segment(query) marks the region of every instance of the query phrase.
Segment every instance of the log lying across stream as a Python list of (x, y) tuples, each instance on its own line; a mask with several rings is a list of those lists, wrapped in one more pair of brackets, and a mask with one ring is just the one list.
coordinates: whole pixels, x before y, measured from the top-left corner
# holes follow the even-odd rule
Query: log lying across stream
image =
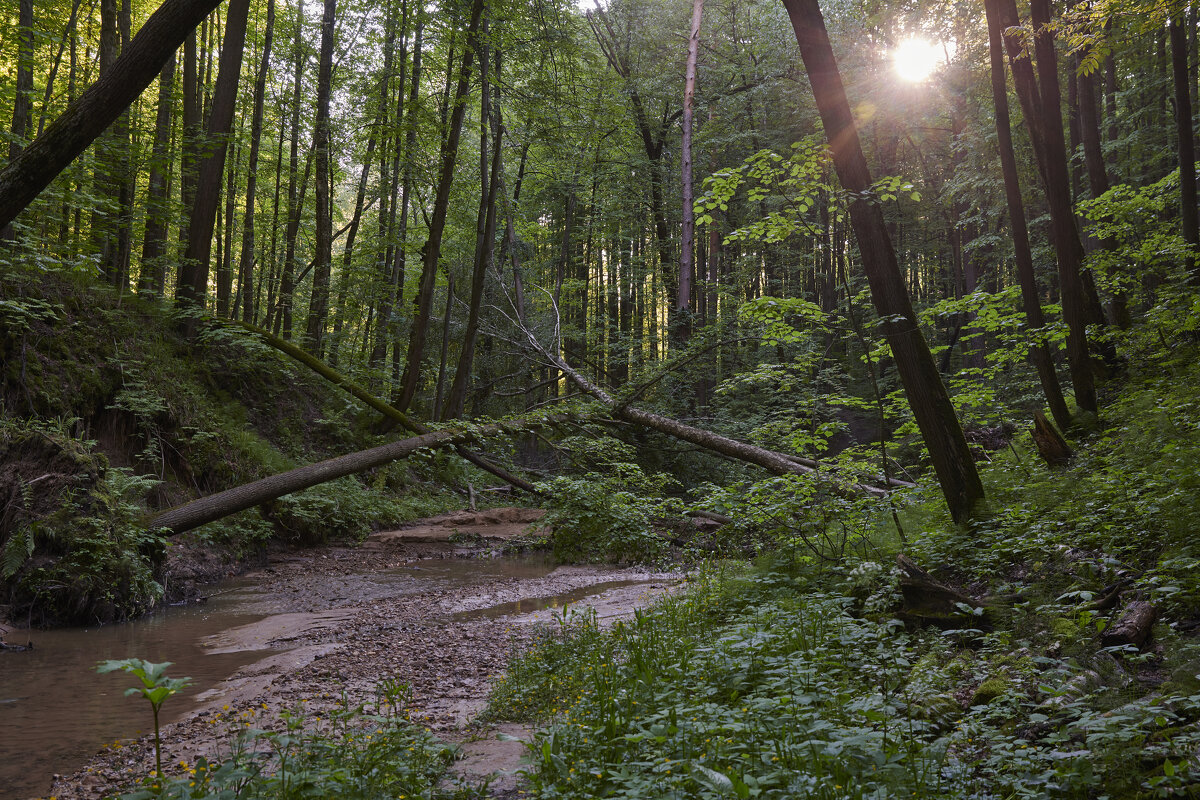
[(421, 450), (452, 447), (495, 436), (517, 434), (578, 419), (577, 415), (563, 414), (529, 417), (517, 421), (434, 431), (294, 469), (189, 502), (166, 511), (152, 518), (147, 527), (157, 530), (165, 529), (171, 534), (178, 534), (291, 493), (405, 458)]

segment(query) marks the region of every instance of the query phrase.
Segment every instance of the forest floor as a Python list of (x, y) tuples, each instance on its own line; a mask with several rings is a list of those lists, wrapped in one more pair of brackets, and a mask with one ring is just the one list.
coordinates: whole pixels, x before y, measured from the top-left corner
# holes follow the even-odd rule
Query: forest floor
[[(299, 708), (311, 721), (329, 717), (347, 706), (378, 704), (381, 682), (398, 682), (411, 691), (407, 704), (411, 719), (445, 741), (460, 744), (460, 757), (450, 775), (469, 785), (489, 781), (489, 796), (514, 796), (520, 762), (528, 729), (512, 723), (492, 727), (475, 719), (486, 706), (490, 687), (512, 657), (539, 639), (540, 627), (552, 624), (566, 602), (575, 609), (593, 608), (601, 621), (627, 617), (679, 584), (681, 575), (630, 568), (578, 566), (547, 568), (538, 577), (521, 570), (460, 586), (406, 594), (356, 592), (355, 578), (391, 569), (437, 563), (435, 559), (477, 557), (528, 528), (528, 509), (451, 513), (375, 535), (358, 547), (328, 546), (272, 557), (268, 565), (246, 575), (282, 609), (257, 622), (228, 630), (205, 643), (216, 653), (267, 649), (267, 655), (200, 697), (201, 707), (163, 729), (163, 758), (167, 773), (181, 772), (201, 756), (211, 759), (227, 754), (235, 732), (248, 726), (276, 730)], [(56, 776), (49, 795), (65, 800), (103, 797), (150, 774), (154, 768), (153, 739), (149, 737), (108, 745), (85, 767), (69, 775)]]

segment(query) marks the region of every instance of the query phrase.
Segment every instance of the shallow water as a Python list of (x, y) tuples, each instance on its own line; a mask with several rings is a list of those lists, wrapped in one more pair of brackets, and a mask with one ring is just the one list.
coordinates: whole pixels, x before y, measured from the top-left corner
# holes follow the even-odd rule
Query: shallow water
[(133, 622), (98, 627), (10, 632), (6, 639), (10, 644), (33, 640), (32, 652), (0, 652), (0, 800), (16, 800), (46, 793), (54, 773), (69, 773), (79, 768), (102, 746), (141, 735), (152, 730), (151, 712), (145, 700), (123, 696), (137, 678), (123, 673), (99, 675), (92, 669), (99, 660), (135, 657), (174, 662), (167, 675), (193, 677), (194, 683), (179, 696), (173, 697), (163, 706), (163, 724), (176, 720), (197, 707), (196, 696), (232, 675), (237, 669), (264, 656), (264, 650), (212, 654), (204, 641), (228, 629), (258, 621), (271, 614), (355, 606), (377, 599), (455, 588), (505, 578), (541, 578), (554, 568), (543, 559), (430, 559), (388, 571), (346, 575), (307, 574), (284, 592), (267, 592), (256, 589), (252, 578), (237, 579), (214, 587), (207, 603), (166, 609)]

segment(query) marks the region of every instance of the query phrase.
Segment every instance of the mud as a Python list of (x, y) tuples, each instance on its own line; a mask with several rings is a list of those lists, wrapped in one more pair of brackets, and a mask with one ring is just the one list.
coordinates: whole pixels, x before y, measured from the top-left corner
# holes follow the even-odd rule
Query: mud
[[(491, 796), (513, 796), (523, 745), (513, 740), (529, 736), (523, 727), (483, 728), (474, 719), (485, 706), (489, 690), (512, 656), (537, 638), (537, 625), (549, 622), (566, 602), (577, 608), (593, 607), (603, 620), (625, 616), (677, 585), (680, 575), (607, 567), (556, 567), (540, 559), (464, 559), (478, 550), (461, 546), (463, 527), (477, 528), (479, 543), (521, 533), (497, 528), (526, 528), (533, 519), (450, 520), (449, 515), (407, 529), (424, 528), (423, 539), (380, 536), (358, 548), (328, 547), (272, 558), (267, 567), (238, 580), (252, 582), (258, 599), (252, 609), (262, 615), (207, 636), (201, 645), (215, 657), (247, 656), (254, 661), (193, 699), (194, 709), (164, 729), (164, 763), (194, 762), (197, 756), (218, 756), (239, 719), (253, 718), (255, 726), (269, 726), (285, 711), (300, 706), (315, 715), (341, 704), (375, 701), (379, 684), (387, 678), (410, 685), (415, 719), (444, 739), (462, 743), (462, 758), (455, 769), (464, 779), (479, 780), (492, 774)], [(144, 737), (106, 746), (77, 771), (47, 780), (40, 791), (58, 798), (99, 798), (150, 772), (154, 760), (151, 739)]]

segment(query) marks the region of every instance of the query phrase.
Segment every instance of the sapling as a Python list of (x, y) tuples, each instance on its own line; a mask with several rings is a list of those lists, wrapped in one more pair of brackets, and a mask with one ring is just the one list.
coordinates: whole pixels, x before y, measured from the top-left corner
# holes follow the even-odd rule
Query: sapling
[(163, 778), (159, 716), (161, 707), (167, 698), (183, 689), (193, 681), (190, 677), (172, 678), (165, 676), (165, 671), (173, 662), (153, 663), (142, 659), (131, 658), (127, 659), (101, 661), (95, 668), (98, 673), (106, 673), (120, 670), (131, 673), (140, 679), (142, 686), (126, 689), (125, 696), (141, 695), (150, 702), (153, 714), (156, 767), (156, 775), (159, 779)]

